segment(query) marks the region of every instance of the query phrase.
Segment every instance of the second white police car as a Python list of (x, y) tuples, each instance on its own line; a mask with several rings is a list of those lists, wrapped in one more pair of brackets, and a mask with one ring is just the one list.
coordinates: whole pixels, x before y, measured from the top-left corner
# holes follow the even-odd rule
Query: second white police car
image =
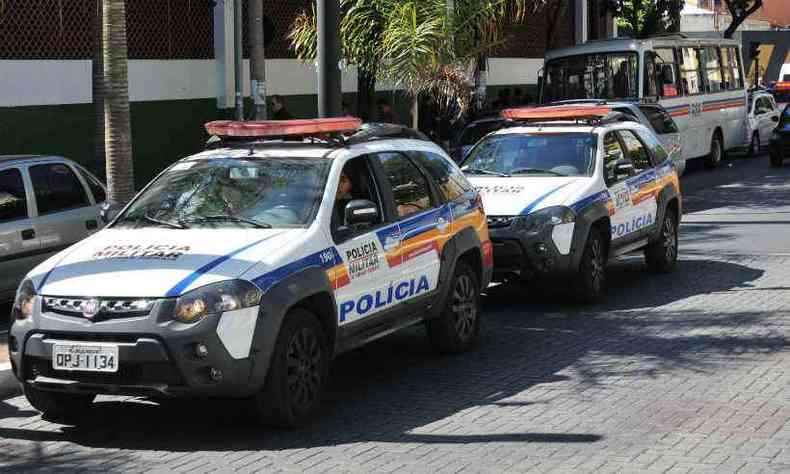
[(649, 129), (607, 106), (562, 106), (504, 110), (501, 115), (509, 120), (503, 128), (484, 137), (462, 163), (462, 169), (483, 197), (494, 249), (494, 279), (499, 281), (557, 277), (572, 281), (571, 289), (582, 302), (596, 302), (604, 296), (606, 278), (605, 268), (609, 258), (635, 251), (643, 251), (649, 268), (662, 272), (670, 271), (675, 265), (678, 253), (678, 226), (682, 213), (679, 180), (671, 159), (659, 141)]
[(209, 123), (206, 128), (219, 139), (205, 152), (180, 160), (157, 177), (103, 230), (47, 260), (29, 273), (19, 288), (12, 311), (9, 347), (13, 369), (32, 405), (49, 416), (78, 420), (98, 394), (122, 394), (155, 397), (247, 397), (262, 421), (283, 427), (304, 424), (315, 413), (327, 382), (330, 360), (337, 354), (416, 323), (425, 322), (431, 342), (440, 350), (458, 352), (474, 346), (480, 327), (480, 292), (491, 279), (492, 253), (480, 197), (446, 153), (418, 133), (396, 126), (361, 127), (357, 118), (306, 121)]

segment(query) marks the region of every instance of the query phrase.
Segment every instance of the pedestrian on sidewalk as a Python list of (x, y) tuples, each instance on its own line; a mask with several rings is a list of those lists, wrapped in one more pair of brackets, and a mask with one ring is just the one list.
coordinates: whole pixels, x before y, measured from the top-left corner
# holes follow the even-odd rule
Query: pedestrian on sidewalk
[(272, 95), (271, 100), (273, 113), (272, 118), (274, 120), (289, 120), (293, 118), (293, 117), (286, 107), (284, 99), (281, 95)]

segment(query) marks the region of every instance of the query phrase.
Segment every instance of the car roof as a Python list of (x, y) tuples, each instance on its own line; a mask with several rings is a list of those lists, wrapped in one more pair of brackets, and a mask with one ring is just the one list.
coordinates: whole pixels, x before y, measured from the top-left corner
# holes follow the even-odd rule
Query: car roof
[(54, 159), (59, 160), (70, 161), (63, 157), (51, 155), (23, 154), (16, 154), (14, 155), (0, 155), (0, 164), (4, 164), (8, 163), (17, 162), (35, 161), (42, 160), (49, 160)]

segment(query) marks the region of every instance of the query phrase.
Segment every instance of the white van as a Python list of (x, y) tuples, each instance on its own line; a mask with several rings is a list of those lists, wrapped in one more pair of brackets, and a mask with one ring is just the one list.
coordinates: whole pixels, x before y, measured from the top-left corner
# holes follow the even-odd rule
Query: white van
[(543, 88), (541, 98), (543, 103), (581, 99), (597, 99), (657, 102), (665, 108), (676, 122), (681, 132), (684, 160), (705, 157), (707, 166), (716, 167), (720, 162), (725, 150), (744, 146), (746, 142), (747, 91), (745, 87), (740, 44), (734, 40), (715, 38), (690, 38), (680, 34), (643, 39), (619, 39), (589, 42), (582, 45), (547, 52)]

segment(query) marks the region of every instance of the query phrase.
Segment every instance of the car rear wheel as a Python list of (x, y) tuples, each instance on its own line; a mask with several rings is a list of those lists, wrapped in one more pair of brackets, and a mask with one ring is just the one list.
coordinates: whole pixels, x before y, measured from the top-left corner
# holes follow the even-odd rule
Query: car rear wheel
[(463, 261), (459, 261), (456, 266), (449, 294), (440, 317), (426, 321), (427, 330), (429, 338), (434, 347), (443, 352), (457, 353), (469, 350), (476, 344), (479, 338), (481, 309), (480, 290), (477, 275), (469, 264)]
[(77, 394), (57, 392), (41, 390), (28, 384), (23, 384), (23, 392), (29, 403), (46, 418), (55, 421), (75, 422), (79, 421), (92, 406), (93, 401), (95, 398), (95, 394)]
[(668, 209), (665, 214), (660, 231), (659, 238), (648, 246), (645, 251), (645, 260), (648, 267), (651, 271), (659, 273), (667, 273), (675, 268), (678, 255), (678, 245), (677, 218), (674, 210)]
[(298, 308), (289, 312), (284, 321), (280, 331), (270, 365), (264, 389), (253, 398), (259, 420), (265, 424), (285, 428), (294, 428), (306, 425), (313, 419), (320, 405), (327, 384), (329, 369), (329, 353), (325, 334), (317, 317), (310, 312), (303, 309)]
[(761, 144), (759, 134), (758, 132), (754, 132), (750, 143), (749, 152), (749, 156), (753, 158), (759, 156), (761, 149)]
[(720, 137), (718, 133), (715, 133), (712, 139), (711, 144), (710, 153), (706, 156), (705, 161), (706, 167), (710, 168), (714, 168), (719, 166), (722, 160), (724, 153), (723, 145)]
[(604, 296), (606, 284), (606, 257), (605, 243), (602, 234), (597, 228), (593, 227), (590, 231), (583, 252), (578, 273), (573, 282), (573, 286), (572, 290), (575, 297), (579, 302), (586, 303), (596, 303), (601, 301)]

